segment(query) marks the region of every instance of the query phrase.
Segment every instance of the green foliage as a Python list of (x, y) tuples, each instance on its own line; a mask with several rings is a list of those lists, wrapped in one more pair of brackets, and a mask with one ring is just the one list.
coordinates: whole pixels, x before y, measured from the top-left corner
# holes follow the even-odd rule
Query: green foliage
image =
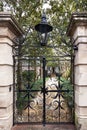
[(24, 101), (23, 97), (23, 93), (18, 92), (17, 94), (16, 107), (17, 105), (18, 114), (20, 114), (21, 115), (24, 108), (24, 104), (23, 99)]
[(70, 108), (72, 108), (74, 104), (73, 103), (73, 99), (74, 101), (73, 96), (73, 86), (70, 82), (70, 79), (66, 80), (68, 79), (61, 78), (61, 82), (62, 90), (68, 90), (68, 92), (64, 92), (63, 95), (65, 100)]
[[(21, 115), (23, 110), (25, 109), (28, 104), (28, 96), (24, 96), (27, 95), (28, 92), (27, 91), (25, 92), (20, 92), (20, 90), (17, 94), (17, 100), (16, 104), (17, 104), (18, 113)], [(43, 84), (43, 80), (42, 79), (38, 79), (40, 80), (36, 80), (34, 83), (32, 80), (31, 85), (31, 90), (41, 90), (41, 88)], [(27, 86), (27, 82), (26, 79), (28, 79), (28, 75), (26, 70), (23, 74), (23, 75), (25, 79), (25, 83)], [(30, 95), (33, 95), (29, 97), (29, 99), (31, 102), (33, 97), (34, 99), (37, 94), (37, 92), (34, 92)]]
[(36, 90), (40, 90), (43, 85), (43, 79), (38, 79), (38, 81), (37, 79), (33, 85), (33, 88), (31, 89)]
[(3, 4), (1, 0), (0, 3), (0, 11), (3, 11)]
[(23, 82), (27, 83), (25, 82), (29, 83), (27, 82), (31, 83), (34, 82), (36, 76), (36, 72), (33, 70), (31, 70), (27, 71), (29, 70), (25, 70), (22, 72), (22, 76)]
[(24, 84), (24, 86), (28, 87), (26, 86), (29, 84), (32, 90), (37, 90), (41, 88), (43, 83), (43, 79), (40, 79), (36, 80), (36, 76), (35, 71), (32, 70), (28, 71), (26, 70), (22, 72), (22, 76)]
[[(49, 55), (54, 55), (54, 52), (53, 54), (52, 49), (43, 48), (41, 49), (37, 49), (32, 51), (32, 49), (28, 47), (31, 45), (39, 45), (39, 41), (37, 35), (37, 34), (35, 31), (34, 26), (39, 23), (41, 19), (42, 5), (41, 0), (3, 0), (1, 4), (1, 10), (5, 10), (4, 9), (8, 11), (8, 10), (12, 12), (12, 13), (15, 17), (19, 23), (20, 25), (24, 30), (26, 35), (26, 39), (25, 46), (26, 47), (22, 48), (22, 53), (25, 54), (34, 55), (38, 55), (38, 51), (40, 55), (43, 55), (43, 53), (46, 55), (51, 54)], [(48, 42), (48, 44), (55, 45), (59, 46), (59, 49), (58, 49), (56, 54), (59, 55), (60, 53), (65, 54), (71, 54), (71, 43), (69, 39), (66, 35), (67, 27), (69, 23), (69, 19), (70, 19), (72, 13), (75, 12), (83, 12), (87, 10), (87, 1), (85, 0), (60, 0), (49, 0), (49, 3), (51, 7), (51, 9), (47, 9), (46, 12), (47, 18), (49, 23), (51, 23), (53, 27), (53, 30), (51, 34), (50, 32), (50, 39)], [(10, 8), (7, 8), (8, 7)]]

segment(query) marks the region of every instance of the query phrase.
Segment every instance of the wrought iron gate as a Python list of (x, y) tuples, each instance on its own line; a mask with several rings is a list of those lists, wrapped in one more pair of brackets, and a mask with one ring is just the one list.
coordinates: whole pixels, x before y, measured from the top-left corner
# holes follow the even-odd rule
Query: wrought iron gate
[(74, 102), (74, 99), (72, 79), (71, 77), (73, 77), (71, 73), (72, 71), (72, 60), (70, 56), (59, 56), (43, 57), (37, 56), (39, 57), (29, 56), (22, 56), (21, 58), (17, 56), (14, 56), (14, 123), (44, 123), (42, 124), (51, 123), (59, 123), (57, 124), (64, 123), (73, 123)]

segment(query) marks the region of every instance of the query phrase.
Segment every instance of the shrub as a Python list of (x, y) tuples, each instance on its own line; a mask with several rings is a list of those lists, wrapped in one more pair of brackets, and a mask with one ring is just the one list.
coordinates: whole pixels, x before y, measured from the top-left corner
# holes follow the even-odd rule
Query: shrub
[(73, 86), (70, 82), (70, 79), (67, 79), (61, 78), (61, 89), (63, 90), (67, 90), (67, 92), (63, 92), (63, 96), (69, 107), (72, 108), (74, 104), (73, 103)]
[(27, 71), (29, 70), (25, 70), (22, 72), (22, 76), (23, 82), (29, 82), (27, 81), (33, 82), (35, 80), (36, 74), (34, 70), (31, 70)]

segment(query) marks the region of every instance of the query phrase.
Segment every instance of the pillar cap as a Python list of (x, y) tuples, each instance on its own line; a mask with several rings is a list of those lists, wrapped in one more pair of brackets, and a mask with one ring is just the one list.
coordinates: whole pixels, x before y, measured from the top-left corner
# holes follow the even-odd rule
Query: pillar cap
[(12, 15), (11, 13), (7, 12), (0, 12), (0, 27), (9, 27), (7, 28), (11, 29), (12, 32), (17, 36), (21, 36), (25, 33), (23, 31), (15, 19)]
[(70, 22), (68, 27), (67, 30), (67, 34), (68, 36), (72, 36), (77, 26), (87, 26), (87, 12), (84, 12), (80, 13), (73, 13), (71, 16)]

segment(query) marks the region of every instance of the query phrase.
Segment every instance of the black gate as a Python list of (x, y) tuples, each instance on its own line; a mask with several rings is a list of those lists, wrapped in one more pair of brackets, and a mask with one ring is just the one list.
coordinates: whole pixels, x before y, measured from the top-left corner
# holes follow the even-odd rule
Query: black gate
[(73, 66), (72, 58), (70, 55), (66, 55), (60, 56), (62, 55), (56, 56), (44, 56), (46, 57), (40, 56), (24, 56), (20, 57), (18, 56), (14, 56), (14, 123), (35, 123), (41, 123), (45, 124), (50, 123), (58, 123), (56, 124), (65, 123), (73, 123), (74, 119), (73, 117), (74, 111), (74, 97), (73, 90), (74, 92), (73, 85), (73, 76), (72, 72)]

